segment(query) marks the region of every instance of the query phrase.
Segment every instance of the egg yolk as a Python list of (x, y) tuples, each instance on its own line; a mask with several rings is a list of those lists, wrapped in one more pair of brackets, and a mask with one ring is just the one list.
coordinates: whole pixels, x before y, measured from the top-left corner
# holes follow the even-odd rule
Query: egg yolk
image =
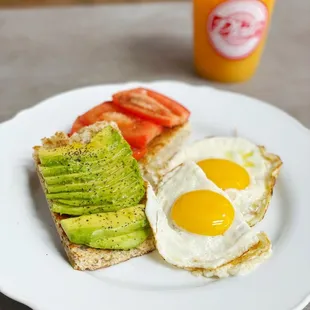
[(208, 178), (212, 181), (219, 187), (224, 190), (229, 189), (235, 189), (242, 190), (246, 188), (250, 183), (250, 178), (248, 172), (241, 166), (231, 161), (224, 159), (207, 159), (201, 161), (197, 163), (200, 167), (205, 173)]
[(215, 192), (208, 190), (198, 190), (186, 193), (185, 193), (176, 200), (171, 210), (171, 217), (175, 224), (186, 231), (197, 234), (211, 236), (222, 235), (231, 225), (234, 218), (234, 209), (229, 200), (228, 200), (223, 196)]

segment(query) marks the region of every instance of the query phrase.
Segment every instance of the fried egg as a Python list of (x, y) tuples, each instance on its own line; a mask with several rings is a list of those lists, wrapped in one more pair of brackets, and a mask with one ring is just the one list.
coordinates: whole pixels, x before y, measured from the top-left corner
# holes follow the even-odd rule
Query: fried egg
[(202, 169), (193, 162), (187, 162), (170, 171), (161, 181), (156, 196), (150, 184), (147, 190), (146, 214), (153, 232), (157, 249), (162, 257), (169, 263), (177, 267), (199, 272), (208, 277), (214, 276), (223, 277), (233, 274), (248, 272), (268, 257), (271, 251), (271, 245), (266, 235), (254, 232), (245, 221), (242, 215), (225, 192), (208, 179)]
[(277, 155), (271, 154), (266, 152), (264, 147), (258, 146), (247, 140), (242, 138), (228, 137), (211, 137), (199, 141), (185, 148), (179, 152), (172, 158), (167, 167), (166, 171), (169, 171), (175, 167), (188, 160), (196, 162), (205, 173), (207, 177), (227, 194), (231, 200), (241, 212), (251, 227), (263, 218), (268, 207), (279, 171), (282, 164), (281, 160)]

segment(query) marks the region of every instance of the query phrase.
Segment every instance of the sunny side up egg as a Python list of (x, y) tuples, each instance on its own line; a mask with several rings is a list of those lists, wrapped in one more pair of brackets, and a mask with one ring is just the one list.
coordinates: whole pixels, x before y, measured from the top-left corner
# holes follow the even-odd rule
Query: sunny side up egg
[(271, 154), (266, 152), (264, 147), (258, 146), (247, 140), (242, 138), (228, 137), (211, 137), (199, 141), (183, 149), (174, 156), (169, 163), (165, 172), (172, 170), (175, 167), (186, 161), (191, 160), (197, 163), (205, 173), (207, 177), (226, 193), (234, 204), (241, 212), (250, 226), (253, 226), (263, 218), (268, 207), (279, 171), (282, 164), (281, 160), (277, 155)]
[[(245, 273), (251, 270), (268, 257), (271, 252), (271, 245), (265, 233), (257, 233), (252, 230), (243, 218), (242, 214), (234, 206), (227, 194), (208, 179), (201, 168), (193, 162), (186, 162), (166, 174), (160, 183), (156, 196), (151, 186), (148, 186), (147, 195), (146, 214), (153, 232), (157, 249), (162, 257), (169, 263), (180, 268), (201, 272), (205, 277), (225, 277), (232, 274)], [(262, 237), (265, 241), (263, 246)]]

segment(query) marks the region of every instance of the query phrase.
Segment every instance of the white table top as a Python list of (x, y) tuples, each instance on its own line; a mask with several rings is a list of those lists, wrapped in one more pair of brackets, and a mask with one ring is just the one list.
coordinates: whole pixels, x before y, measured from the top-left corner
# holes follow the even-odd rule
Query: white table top
[[(206, 85), (210, 84), (220, 88), (243, 93), (269, 102), (285, 110), (309, 128), (310, 125), (310, 0), (282, 0), (277, 3), (268, 42), (261, 65), (255, 77), (247, 83), (237, 84), (213, 84), (201, 79), (193, 73), (192, 60), (191, 27), (191, 10), (190, 3), (169, 3), (104, 6), (14, 10), (0, 10), (0, 121), (7, 120), (20, 110), (31, 106), (51, 95), (74, 88), (88, 85), (137, 80), (148, 81), (162, 79), (171, 79)], [(0, 310), (25, 310), (29, 308), (14, 302), (0, 294)]]

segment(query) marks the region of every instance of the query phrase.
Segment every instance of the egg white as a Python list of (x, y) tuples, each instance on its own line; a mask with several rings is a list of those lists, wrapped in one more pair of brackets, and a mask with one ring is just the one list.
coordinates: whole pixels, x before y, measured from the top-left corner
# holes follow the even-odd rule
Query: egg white
[(280, 158), (272, 154), (264, 154), (264, 148), (260, 147), (245, 139), (233, 137), (211, 137), (199, 141), (183, 149), (174, 156), (168, 164), (165, 172), (172, 170), (175, 167), (186, 161), (191, 160), (195, 162), (210, 158), (225, 159), (232, 161), (240, 165), (248, 172), (250, 179), (250, 183), (248, 187), (243, 190), (231, 189), (224, 190), (234, 204), (243, 215), (248, 223), (252, 226), (261, 220), (268, 206), (272, 190), (274, 183), (272, 178), (276, 177), (279, 169), (282, 164)]
[(232, 202), (235, 212), (233, 223), (223, 235), (213, 236), (206, 236), (194, 234), (178, 228), (173, 222), (170, 217), (170, 211), (176, 199), (181, 195), (187, 192), (204, 189), (214, 191), (222, 195), (227, 199), (231, 201), (227, 194), (219, 188), (205, 176), (204, 172), (193, 162), (186, 162), (173, 170), (166, 175), (158, 186), (157, 197), (151, 186), (148, 186), (147, 195), (146, 214), (154, 235), (157, 249), (162, 257), (169, 263), (178, 267), (187, 269), (200, 268), (211, 270), (231, 261), (239, 257), (260, 241), (259, 240), (257, 233), (252, 230), (243, 218), (242, 215)]

